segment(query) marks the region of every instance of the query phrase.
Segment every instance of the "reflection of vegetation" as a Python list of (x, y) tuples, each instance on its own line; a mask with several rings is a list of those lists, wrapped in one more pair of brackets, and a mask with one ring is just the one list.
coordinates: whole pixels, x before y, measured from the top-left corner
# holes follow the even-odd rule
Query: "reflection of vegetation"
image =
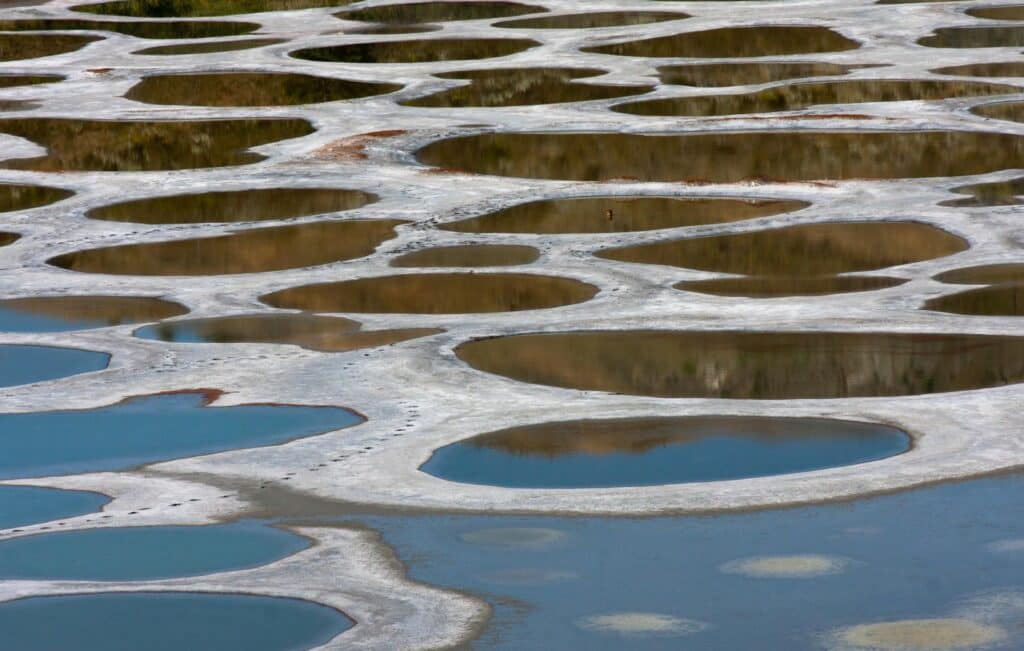
[(50, 296), (12, 299), (0, 301), (0, 309), (4, 309), (65, 320), (71, 322), (84, 322), (107, 325), (156, 321), (188, 313), (188, 309), (177, 303), (149, 297), (101, 296)]
[(130, 89), (124, 96), (129, 99), (154, 104), (202, 106), (269, 106), (310, 104), (358, 98), (400, 90), (401, 85), (372, 83), (288, 73), (259, 73), (255, 72), (225, 73), (157, 75), (147, 77)]
[(430, 166), (506, 176), (596, 181), (620, 178), (675, 182), (731, 182), (760, 179), (785, 181), (864, 178), (868, 179), (972, 175), (998, 170), (1024, 167), (1024, 137), (1008, 134), (963, 131), (859, 132), (770, 131), (760, 132), (648, 135), (620, 133), (518, 133), (482, 134), (449, 139), (430, 144), (417, 152), (418, 160)]
[(994, 62), (990, 63), (980, 63), (940, 68), (931, 71), (939, 74), (977, 77), (1024, 77), (1024, 62)]
[(851, 80), (845, 81), (791, 84), (743, 94), (671, 98), (627, 103), (612, 107), (615, 111), (640, 115), (691, 115), (708, 116), (795, 110), (817, 105), (918, 100), (935, 100), (956, 97), (967, 97), (1017, 93), (1021, 90), (1012, 86), (974, 82), (919, 80)]
[(390, 264), (395, 267), (470, 267), (511, 266), (531, 263), (539, 257), (539, 250), (529, 246), (507, 245), (457, 245), (453, 246), (429, 248), (411, 252), (395, 258)]
[(858, 43), (824, 27), (810, 26), (758, 26), (754, 27), (724, 28), (678, 34), (662, 37), (586, 48), (582, 51), (627, 56), (656, 57), (739, 58), (840, 51), (859, 48)]
[(426, 97), (403, 102), (404, 105), (429, 107), (502, 106), (515, 106), (583, 101), (621, 97), (651, 91), (651, 86), (631, 86), (570, 83), (574, 79), (603, 75), (603, 70), (562, 68), (520, 68), (516, 69), (494, 69), (438, 74), (440, 78), (472, 80), (471, 84), (439, 92)]
[(297, 10), (344, 5), (349, 0), (121, 0), (117, 1), (75, 6), (74, 10), (93, 14), (145, 18), (207, 17), (257, 13), (275, 11)]
[(359, 331), (360, 324), (344, 318), (299, 314), (283, 315), (252, 315), (180, 321), (162, 324), (142, 331), (140, 335), (148, 337), (151, 331), (156, 338), (166, 341), (197, 341), (215, 343), (269, 343), (298, 345), (308, 349), (326, 352), (340, 352), (382, 346), (442, 332), (436, 329), (401, 329), (370, 331)]
[(555, 16), (547, 16), (499, 22), (494, 26), (504, 28), (555, 29), (577, 29), (598, 28), (623, 25), (641, 25), (679, 19), (688, 18), (689, 14), (672, 12), (638, 11), (610, 11), (608, 12), (594, 12)]
[(92, 209), (87, 214), (88, 218), (115, 221), (154, 224), (265, 221), (331, 213), (359, 208), (376, 200), (376, 196), (355, 190), (320, 188), (266, 188), (146, 198)]
[(1018, 283), (1024, 284), (1024, 263), (1007, 263), (956, 269), (939, 274), (934, 278), (942, 283), (961, 284), (977, 284)]
[(471, 341), (456, 348), (458, 356), (477, 369), (532, 383), (583, 390), (595, 390), (664, 397), (706, 397), (744, 399), (780, 399), (910, 395), (992, 387), (1024, 381), (1024, 337), (961, 335), (805, 332), (796, 333), (651, 331), (608, 331), (520, 335)]
[(0, 31), (59, 31), (82, 30), (115, 32), (147, 39), (179, 39), (233, 36), (252, 32), (260, 27), (258, 23), (197, 21), (188, 22), (146, 21), (121, 22), (72, 19), (42, 19), (20, 20), (0, 20)]
[(50, 56), (75, 51), (90, 43), (101, 40), (99, 37), (74, 35), (54, 34), (0, 34), (0, 61), (30, 59)]
[(936, 227), (918, 223), (878, 222), (821, 223), (733, 234), (666, 241), (604, 250), (598, 253), (598, 257), (627, 262), (667, 265), (736, 274), (789, 276), (812, 276), (871, 270), (937, 258), (968, 249), (964, 240)]
[(875, 276), (797, 276), (755, 276), (751, 277), (729, 278), (679, 282), (674, 287), (681, 290), (722, 296), (760, 298), (795, 296), (807, 296), (870, 291), (893, 287), (908, 282), (904, 279)]
[(1005, 181), (976, 184), (954, 188), (953, 192), (972, 195), (966, 198), (943, 201), (940, 205), (961, 207), (982, 206), (1015, 205), (1023, 203), (1022, 198), (1024, 194), (1024, 177)]
[(6, 246), (20, 239), (20, 234), (13, 233), (7, 232), (0, 232), (0, 246)]
[(1024, 316), (1024, 283), (1008, 283), (989, 287), (979, 288), (940, 297), (926, 301), (924, 309), (958, 314), (986, 316)]
[(750, 85), (801, 77), (833, 76), (847, 74), (851, 67), (826, 63), (780, 63), (761, 63), (690, 64), (661, 67), (657, 69), (662, 83), (700, 87), (717, 87), (739, 85)]
[(179, 45), (159, 46), (140, 50), (133, 53), (140, 55), (185, 55), (236, 51), (257, 48), (285, 42), (285, 39), (244, 39), (240, 40), (177, 44)]
[(966, 10), (966, 14), (974, 17), (998, 20), (1004, 20), (1017, 21), (1024, 20), (1024, 6), (1018, 5), (1009, 5), (1007, 6), (971, 7)]
[(292, 54), (297, 58), (318, 61), (360, 63), (413, 63), (441, 61), (490, 58), (510, 55), (538, 45), (537, 41), (522, 39), (428, 39), (420, 40), (366, 43), (304, 49)]
[(0, 184), (0, 213), (44, 206), (67, 198), (75, 194), (67, 190), (42, 186), (17, 185), (9, 184)]
[(607, 233), (640, 231), (737, 221), (795, 211), (807, 207), (807, 203), (796, 201), (729, 199), (696, 199), (665, 197), (618, 197), (610, 196), (545, 200), (520, 204), (481, 216), (441, 225), (442, 229), (468, 233), (535, 233), (544, 234)]
[(234, 120), (170, 122), (110, 121), (45, 118), (0, 120), (0, 132), (28, 139), (48, 149), (44, 156), (4, 162), (3, 167), (41, 171), (73, 171), (84, 170), (107, 171), (169, 170), (248, 164), (262, 160), (266, 156), (246, 151), (251, 147), (309, 134), (314, 130), (307, 121), (295, 119)]
[(551, 308), (585, 301), (597, 293), (597, 287), (567, 278), (523, 274), (479, 273), (424, 273), (420, 274), (389, 276), (303, 286), (280, 291), (264, 296), (261, 300), (275, 307), (323, 312), (451, 314), (495, 312)]
[(976, 107), (971, 111), (977, 114), (986, 117), (1003, 120), (1019, 122), (1024, 122), (1024, 102), (1006, 102), (1002, 103), (988, 104)]
[(508, 2), (484, 2), (425, 2), (394, 4), (343, 12), (335, 15), (345, 20), (390, 24), (410, 24), (509, 17), (548, 11), (544, 7)]
[(696, 416), (692, 417), (632, 418), (552, 422), (515, 427), (479, 435), (456, 444), (502, 451), (518, 455), (553, 457), (574, 454), (602, 455), (627, 453), (640, 454), (663, 446), (689, 444), (710, 438), (730, 437), (772, 442), (810, 442), (822, 439), (865, 439), (899, 432), (879, 425), (846, 421), (789, 418), (714, 416)]
[(76, 271), (94, 273), (147, 275), (209, 275), (251, 273), (312, 266), (367, 256), (382, 242), (394, 236), (394, 227), (404, 222), (393, 220), (366, 220), (362, 221), (323, 222), (241, 231), (219, 236), (171, 241), (124, 245), (80, 251), (61, 255), (50, 260), (50, 264)]
[(0, 75), (0, 88), (6, 88), (30, 85), (52, 83), (62, 81), (64, 77), (57, 75)]
[(919, 39), (918, 44), (929, 47), (942, 48), (974, 48), (997, 47), (1018, 47), (1024, 45), (1024, 25), (1013, 27), (949, 27), (936, 29), (932, 35)]

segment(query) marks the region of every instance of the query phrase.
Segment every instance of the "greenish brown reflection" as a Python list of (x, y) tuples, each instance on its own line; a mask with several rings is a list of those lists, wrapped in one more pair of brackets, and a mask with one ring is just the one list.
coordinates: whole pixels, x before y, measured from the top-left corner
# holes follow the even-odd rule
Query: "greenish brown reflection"
[(496, 39), (448, 38), (364, 43), (304, 49), (294, 52), (293, 57), (314, 61), (360, 63), (413, 63), (490, 58), (506, 56), (540, 45), (536, 41), (524, 39)]
[(968, 197), (940, 202), (940, 205), (959, 207), (1018, 205), (1024, 202), (1024, 177), (1005, 181), (975, 184), (953, 188), (953, 192), (969, 195)]
[(947, 67), (931, 70), (938, 74), (979, 77), (1024, 77), (1024, 62), (1012, 61), (1006, 62), (979, 63)]
[(87, 217), (100, 220), (152, 224), (185, 224), (227, 222), (264, 221), (326, 214), (355, 209), (377, 201), (376, 195), (354, 190), (327, 188), (261, 188), (253, 189), (155, 197), (136, 200), (95, 208), (86, 213)]
[(723, 28), (678, 34), (650, 39), (586, 48), (581, 51), (625, 56), (658, 57), (717, 58), (741, 58), (841, 51), (855, 49), (860, 46), (858, 42), (847, 38), (832, 30), (816, 26), (756, 26)]
[(1003, 120), (1019, 122), (1024, 122), (1024, 102), (1005, 102), (1003, 103), (987, 104), (973, 108), (972, 112), (980, 116)]
[(39, 105), (35, 103), (24, 101), (4, 100), (0, 100), (0, 112), (9, 111), (23, 111), (31, 109), (38, 108)]
[(934, 30), (933, 34), (918, 40), (918, 44), (929, 47), (942, 48), (975, 48), (998, 47), (1018, 47), (1024, 45), (1024, 26), (1008, 26), (1006, 27), (947, 27)]
[(142, 18), (180, 18), (211, 17), (279, 11), (290, 11), (324, 7), (340, 6), (348, 4), (349, 0), (120, 0), (118, 1), (79, 5), (71, 8), (75, 11), (102, 15)]
[(936, 100), (958, 97), (969, 97), (1020, 93), (1021, 89), (1013, 86), (976, 82), (929, 80), (878, 80), (872, 79), (793, 84), (773, 87), (756, 92), (740, 94), (668, 98), (626, 103), (612, 107), (614, 111), (637, 115), (660, 116), (680, 115), (691, 116), (709, 116), (790, 111), (820, 105), (921, 100)]
[(610, 233), (641, 231), (731, 222), (786, 213), (805, 208), (811, 204), (799, 201), (734, 199), (726, 198), (695, 198), (648, 196), (604, 196), (543, 200), (516, 205), (477, 217), (440, 225), (445, 230), (468, 233), (520, 233), (553, 234)]
[(934, 278), (942, 283), (980, 285), (985, 284), (1024, 283), (1024, 263), (1005, 263), (1001, 264), (986, 265), (952, 270), (938, 274)]
[(0, 232), (0, 247), (9, 245), (20, 239), (21, 235), (16, 233), (6, 232)]
[(401, 89), (402, 85), (363, 82), (292, 73), (222, 72), (218, 73), (195, 73), (147, 76), (124, 95), (128, 99), (153, 104), (227, 107), (234, 106), (273, 106), (311, 104), (359, 98), (388, 93)]
[(257, 48), (286, 42), (286, 39), (248, 39), (228, 41), (219, 41), (195, 43), (189, 43), (148, 48), (134, 52), (133, 54), (142, 55), (186, 55), (237, 51)]
[(1, 165), (6, 168), (49, 172), (72, 171), (138, 171), (171, 170), (241, 165), (265, 160), (266, 156), (249, 151), (252, 147), (310, 134), (315, 130), (307, 121), (298, 119), (259, 119), (192, 121), (112, 121), (51, 118), (0, 119), (0, 132), (27, 139), (48, 149), (43, 156), (4, 161)]
[(1009, 283), (974, 289), (928, 300), (924, 305), (924, 309), (934, 311), (965, 315), (984, 316), (1024, 316), (1024, 283)]
[(407, 222), (395, 220), (365, 220), (361, 221), (323, 222), (239, 231), (219, 236), (115, 246), (73, 252), (52, 258), (48, 263), (77, 272), (112, 274), (183, 276), (254, 273), (319, 265), (362, 257), (372, 253), (378, 245), (394, 236), (394, 227)]
[(48, 205), (72, 196), (74, 192), (68, 190), (43, 186), (12, 184), (0, 184), (0, 213), (12, 211), (25, 210)]
[(305, 314), (283, 314), (279, 315), (250, 315), (177, 321), (145, 327), (135, 333), (138, 337), (173, 342), (212, 343), (265, 343), (297, 345), (310, 350), (325, 352), (342, 352), (383, 346), (440, 333), (439, 329), (415, 328), (362, 331), (359, 323), (340, 317), (329, 317)]
[(628, 330), (624, 331), (583, 331), (505, 336), (471, 341), (456, 347), (456, 354), (474, 368), (525, 382), (565, 388), (662, 397), (705, 397), (739, 399), (803, 399), (914, 395), (995, 387), (1024, 381), (1024, 337), (968, 335), (825, 332), (677, 331)]
[(1024, 20), (1024, 5), (1009, 5), (1005, 6), (971, 7), (966, 10), (966, 14), (974, 17), (998, 20), (1004, 20), (1017, 21)]
[(514, 177), (583, 180), (632, 179), (650, 181), (721, 183), (754, 180), (789, 181), (839, 179), (873, 179), (960, 176), (1024, 167), (1024, 138), (1015, 135), (987, 132), (955, 131), (847, 131), (775, 131), (661, 134), (609, 133), (504, 133), (478, 134), (437, 141), (419, 150), (415, 155), (422, 164), (453, 170)]
[(573, 83), (574, 80), (602, 75), (606, 71), (595, 69), (554, 68), (512, 68), (454, 72), (435, 75), (440, 78), (470, 80), (471, 84), (442, 91), (422, 98), (405, 101), (402, 105), (428, 107), (482, 107), (515, 106), (572, 102), (614, 98), (640, 94), (652, 90), (652, 86), (601, 85), (592, 83)]
[(546, 16), (498, 22), (493, 26), (503, 28), (548, 29), (581, 29), (598, 28), (627, 25), (641, 25), (680, 19), (689, 18), (689, 14), (673, 12), (637, 11), (606, 11), (553, 16)]
[(409, 25), (376, 23), (352, 28), (348, 28), (343, 31), (347, 34), (381, 35), (421, 33), (437, 31), (443, 28), (439, 25), (429, 24), (413, 24)]
[(906, 279), (875, 276), (755, 276), (751, 277), (727, 278), (696, 281), (684, 281), (674, 285), (675, 289), (713, 295), (731, 297), (766, 298), (798, 296), (811, 296), (872, 291), (893, 287), (906, 283)]
[(939, 228), (915, 222), (854, 222), (850, 223), (819, 223), (740, 233), (666, 241), (603, 250), (596, 253), (598, 257), (625, 262), (664, 265), (735, 274), (775, 276), (818, 276), (879, 269), (947, 256), (969, 248), (965, 240)]
[(395, 267), (475, 267), (510, 266), (528, 264), (538, 260), (539, 252), (535, 247), (514, 245), (454, 245), (456, 246), (436, 247), (414, 251), (395, 258), (390, 264)]
[(509, 2), (423, 2), (394, 4), (343, 12), (334, 15), (345, 20), (396, 25), (406, 25), (424, 23), (502, 18), (548, 11), (545, 7)]
[(102, 39), (100, 37), (62, 34), (0, 34), (0, 61), (5, 61), (40, 58), (76, 51), (88, 44)]
[(21, 86), (42, 84), (53, 83), (61, 81), (65, 78), (59, 75), (0, 75), (0, 88), (20, 87)]
[(262, 297), (262, 301), (275, 307), (323, 312), (378, 313), (456, 314), (502, 312), (551, 308), (583, 302), (593, 297), (599, 289), (589, 284), (566, 278), (526, 274), (486, 273), (424, 273), (378, 277), (303, 286), (275, 292)]
[(780, 63), (775, 61), (766, 63), (742, 63), (690, 64), (658, 67), (660, 80), (666, 84), (700, 87), (719, 87), (760, 84), (795, 78), (844, 75), (849, 73), (854, 67), (828, 63), (808, 62)]
[(114, 32), (146, 39), (175, 39), (206, 38), (232, 36), (249, 33), (260, 28), (259, 24), (246, 22), (200, 21), (99, 21), (76, 19), (32, 19), (30, 20), (0, 20), (0, 31), (76, 31), (81, 30)]
[[(93, 295), (89, 296), (42, 296), (0, 300), (0, 312), (19, 315), (26, 325), (38, 325), (38, 331), (49, 331), (57, 329), (49, 324), (57, 324), (66, 329), (88, 328), (126, 324), (152, 322), (189, 313), (188, 309), (179, 303), (151, 297)], [(10, 329), (10, 317), (5, 315), (2, 324), (3, 329)]]

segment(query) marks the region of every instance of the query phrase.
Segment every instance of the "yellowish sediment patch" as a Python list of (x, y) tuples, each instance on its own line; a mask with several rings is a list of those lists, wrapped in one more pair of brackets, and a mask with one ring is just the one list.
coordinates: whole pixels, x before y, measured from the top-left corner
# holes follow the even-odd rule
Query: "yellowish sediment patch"
[(821, 555), (809, 555), (766, 556), (738, 559), (724, 564), (720, 568), (723, 572), (761, 578), (809, 578), (839, 573), (849, 564), (845, 559)]
[(466, 542), (480, 544), (514, 546), (544, 546), (563, 541), (567, 535), (558, 530), (545, 528), (510, 527), (483, 529), (465, 533), (460, 537)]
[(1004, 640), (1007, 635), (1003, 628), (978, 623), (967, 619), (956, 618), (904, 620), (854, 626), (840, 631), (836, 638), (842, 649), (898, 651), (939, 651), (957, 649), (978, 649)]
[(665, 614), (638, 612), (619, 612), (592, 616), (580, 619), (577, 623), (581, 628), (598, 632), (631, 635), (655, 634), (660, 635), (684, 635), (698, 632), (709, 627), (706, 623), (693, 620), (684, 619)]

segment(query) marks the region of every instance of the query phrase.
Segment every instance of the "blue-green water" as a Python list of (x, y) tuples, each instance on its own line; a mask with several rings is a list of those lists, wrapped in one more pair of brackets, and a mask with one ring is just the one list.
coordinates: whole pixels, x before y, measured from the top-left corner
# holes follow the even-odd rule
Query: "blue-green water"
[(822, 419), (704, 417), (692, 418), (564, 422), (522, 427), (482, 435), (438, 449), (420, 469), (430, 474), (452, 481), (508, 487), (566, 488), (655, 485), (735, 479), (805, 471), (866, 462), (900, 454), (910, 448), (910, 438), (898, 429), (874, 424)]
[(131, 468), (142, 464), (239, 448), (272, 445), (303, 437), (351, 426), (363, 421), (359, 415), (347, 409), (282, 405), (246, 405), (227, 407), (204, 407), (204, 396), (197, 392), (144, 397), (93, 410), (0, 414), (0, 478), (44, 476)]
[(71, 491), (25, 486), (0, 486), (0, 529), (13, 528), (35, 523), (73, 517), (97, 511), (111, 500), (106, 496), (96, 493), (80, 491)]
[(98, 593), (100, 594), (30, 598), (0, 604), (0, 626), (3, 648), (13, 651), (230, 651), (280, 651), (310, 648), (324, 643), (351, 626), (353, 622), (338, 611), (313, 603), (290, 599), (229, 594), (177, 593)]
[[(859, 501), (761, 512), (712, 516), (635, 519), (498, 516), (384, 516), (365, 518), (365, 523), (379, 530), (410, 566), (413, 579), (483, 594), (495, 608), (495, 617), (474, 648), (493, 650), (555, 649), (617, 650), (686, 649), (734, 651), (740, 649), (821, 650), (821, 636), (836, 628), (884, 620), (949, 617), (972, 604), (1011, 636), (1005, 648), (1024, 649), (1024, 511), (1024, 477), (1016, 475), (940, 486)], [(623, 611), (656, 613), (707, 623), (707, 629), (678, 637), (597, 632), (577, 625), (581, 618)], [(838, 561), (838, 572), (806, 578), (761, 578), (723, 571), (723, 564), (753, 556), (822, 554)], [(546, 531), (487, 531), (510, 528), (542, 529)]]
[(293, 554), (309, 546), (309, 542), (301, 536), (254, 522), (242, 522), (222, 525), (109, 528), (34, 535), (0, 542), (0, 579), (41, 579), (113, 581), (157, 579), (198, 575), (259, 566)]
[(9, 386), (39, 382), (107, 368), (111, 356), (105, 353), (66, 348), (25, 345), (0, 345), (0, 386)]

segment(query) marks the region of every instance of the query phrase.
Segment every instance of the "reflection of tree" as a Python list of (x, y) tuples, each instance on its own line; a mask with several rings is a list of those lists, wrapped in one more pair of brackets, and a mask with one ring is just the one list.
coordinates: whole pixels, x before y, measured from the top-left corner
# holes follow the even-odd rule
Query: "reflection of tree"
[(262, 221), (326, 214), (359, 208), (376, 200), (376, 196), (354, 190), (323, 188), (266, 188), (146, 198), (92, 209), (86, 215), (92, 219), (153, 224)]
[(14, 185), (0, 184), (0, 212), (23, 210), (50, 204), (72, 196), (73, 192), (67, 190), (42, 186)]
[(810, 332), (798, 333), (627, 331), (609, 331), (508, 336), (469, 342), (458, 347), (456, 353), (473, 367), (527, 382), (576, 389), (665, 397), (703, 397), (769, 399), (908, 395), (982, 388), (1024, 381), (1024, 338), (951, 335)]
[(166, 341), (194, 340), (219, 343), (263, 343), (292, 344), (324, 352), (339, 352), (381, 346), (438, 333), (442, 330), (424, 328), (369, 331), (361, 331), (359, 323), (344, 318), (319, 316), (304, 314), (283, 315), (255, 315), (180, 321), (158, 325), (152, 329), (157, 338)]
[(394, 236), (394, 227), (405, 222), (394, 220), (363, 220), (338, 222), (321, 222), (280, 227), (253, 229), (212, 237), (125, 245), (79, 251), (51, 258), (50, 263), (70, 270), (93, 273), (148, 275), (205, 275), (249, 273), (304, 267), (351, 259), (368, 255), (382, 242)]
[(980, 288), (957, 293), (929, 300), (925, 304), (925, 309), (959, 314), (989, 316), (1024, 316), (1024, 283), (1009, 283), (990, 287)]
[(263, 301), (276, 307), (323, 312), (450, 314), (510, 311), (557, 307), (589, 300), (597, 291), (597, 287), (571, 279), (527, 274), (479, 273), (423, 273), (418, 274), (389, 276), (303, 286), (279, 291), (263, 297)]
[(932, 71), (939, 74), (976, 77), (1024, 77), (1024, 62), (1014, 61), (1010, 62), (979, 63), (941, 68)]
[(50, 35), (36, 34), (0, 34), (0, 61), (28, 59), (50, 56), (75, 51), (90, 43), (101, 40), (101, 37), (90, 36), (55, 34)]
[(700, 87), (712, 87), (750, 85), (801, 77), (835, 76), (849, 73), (850, 67), (836, 64), (822, 63), (784, 63), (771, 62), (763, 63), (684, 64), (657, 68), (662, 83)]
[(918, 100), (936, 100), (954, 97), (969, 97), (1018, 93), (1019, 89), (1012, 86), (975, 82), (929, 80), (852, 80), (844, 81), (794, 84), (774, 87), (756, 92), (743, 94), (673, 98), (634, 102), (616, 106), (613, 110), (640, 115), (682, 115), (711, 116), (797, 110), (806, 107), (819, 105)]
[(205, 17), (305, 9), (346, 5), (349, 0), (123, 0), (119, 1), (80, 5), (73, 8), (78, 11), (102, 15), (109, 15), (144, 18)]
[(188, 309), (177, 303), (149, 297), (85, 296), (53, 296), (23, 298), (0, 301), (0, 308), (76, 322), (85, 322), (109, 325), (155, 321), (187, 313)]
[(524, 203), (477, 217), (442, 225), (442, 229), (470, 233), (536, 233), (549, 234), (629, 232), (738, 221), (799, 210), (808, 206), (806, 202), (794, 201), (730, 199), (695, 199), (664, 197), (609, 197), (555, 199)]
[(599, 257), (628, 262), (667, 265), (718, 272), (753, 275), (811, 276), (870, 270), (933, 259), (965, 250), (968, 246), (964, 240), (936, 227), (914, 222), (855, 222), (851, 223), (822, 223), (715, 236), (673, 240), (604, 250), (598, 253)]
[(470, 84), (433, 94), (423, 98), (412, 100), (402, 103), (411, 106), (436, 107), (495, 106), (515, 106), (583, 101), (621, 97), (646, 92), (652, 89), (648, 86), (618, 86), (572, 83), (571, 80), (604, 74), (598, 70), (559, 68), (522, 68), (473, 71), (467, 71), (437, 75), (442, 78), (472, 80)]
[(627, 56), (656, 57), (719, 58), (739, 58), (840, 51), (859, 48), (858, 43), (824, 27), (810, 26), (758, 26), (753, 27), (723, 28), (678, 34), (655, 38), (586, 48), (582, 51)]
[(620, 133), (517, 133), (483, 134), (447, 139), (425, 146), (416, 155), (426, 165), (504, 176), (580, 180), (637, 179), (643, 181), (732, 182), (761, 179), (784, 181), (864, 178), (869, 179), (972, 175), (999, 170), (1024, 167), (1024, 138), (1017, 135), (971, 131), (863, 132), (764, 131), (760, 132), (651, 135)]
[[(260, 27), (258, 23), (214, 21), (192, 21), (186, 22), (146, 21), (98, 21), (75, 19), (19, 19), (17, 20), (0, 20), (0, 31), (54, 31), (83, 30), (115, 32), (148, 39), (178, 39), (220, 37), (240, 35), (254, 31)], [(83, 38), (77, 37), (65, 36), (62, 38)]]
[(310, 104), (358, 98), (397, 91), (401, 85), (371, 83), (287, 73), (249, 73), (234, 73), (159, 75), (147, 77), (130, 89), (124, 96), (129, 99), (154, 104), (204, 106), (268, 106)]
[(954, 188), (952, 192), (971, 195), (970, 197), (945, 201), (940, 205), (962, 207), (1010, 205), (1017, 205), (1023, 203), (1021, 198), (1024, 194), (1024, 177), (1005, 181), (970, 185)]
[(318, 61), (329, 61), (359, 63), (409, 63), (490, 58), (510, 55), (538, 45), (536, 41), (524, 39), (433, 39), (367, 43), (304, 49), (293, 53), (297, 58)]
[(2, 167), (41, 171), (136, 171), (184, 169), (246, 164), (264, 160), (264, 156), (246, 151), (251, 147), (313, 133), (313, 127), (304, 120), (292, 119), (236, 120), (168, 122), (127, 122), (46, 118), (0, 120), (0, 132), (26, 138), (48, 149), (44, 156), (4, 162)]

